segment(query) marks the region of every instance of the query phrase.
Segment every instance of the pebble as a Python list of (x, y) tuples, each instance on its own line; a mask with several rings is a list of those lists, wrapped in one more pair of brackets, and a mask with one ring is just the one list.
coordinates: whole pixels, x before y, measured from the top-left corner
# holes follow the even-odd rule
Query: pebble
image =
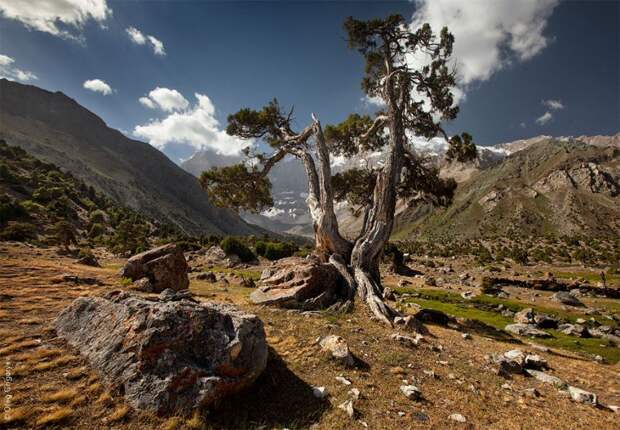
[(338, 406), (338, 408), (344, 411), (352, 419), (355, 415), (355, 411), (352, 400), (347, 400)]
[(463, 415), (456, 413), (455, 414), (451, 414), (449, 417), (450, 420), (462, 423), (466, 423), (466, 419)]
[(326, 397), (327, 397), (328, 393), (326, 389), (327, 388), (320, 386), (322, 387), (313, 387), (313, 395), (317, 398), (322, 399)]
[(344, 385), (351, 385), (352, 383), (352, 382), (345, 378), (341, 376), (337, 376), (335, 379), (339, 382), (343, 384)]
[(420, 391), (416, 386), (412, 385), (400, 385), (400, 390), (408, 399), (413, 400), (417, 400), (421, 397), (421, 393)]

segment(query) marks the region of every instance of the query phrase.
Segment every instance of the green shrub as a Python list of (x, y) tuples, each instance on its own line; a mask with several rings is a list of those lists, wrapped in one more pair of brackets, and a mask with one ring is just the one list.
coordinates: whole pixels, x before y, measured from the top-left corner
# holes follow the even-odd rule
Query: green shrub
[(106, 229), (105, 226), (99, 223), (96, 223), (91, 226), (89, 231), (88, 234), (89, 237), (94, 238), (98, 237), (106, 233)]
[(86, 258), (95, 258), (95, 257), (91, 249), (86, 247), (83, 247), (79, 249), (78, 256), (79, 259)]
[(220, 246), (224, 251), (228, 255), (234, 254), (238, 256), (243, 262), (247, 262), (256, 260), (256, 257), (249, 247), (248, 247), (242, 242), (238, 239), (234, 237), (226, 237), (221, 241)]
[(256, 241), (255, 248), (256, 254), (260, 256), (265, 256), (265, 253), (267, 245), (264, 241), (258, 241), (257, 243)]
[(0, 197), (0, 225), (3, 225), (9, 221), (16, 220), (27, 217), (28, 213), (26, 209), (19, 202), (7, 195), (5, 195)]
[(25, 241), (37, 238), (35, 226), (29, 223), (18, 222), (14, 222), (1, 229), (0, 234), (0, 240)]
[(278, 260), (282, 258), (290, 257), (297, 251), (297, 247), (288, 243), (272, 242), (267, 243), (265, 248), (264, 257), (271, 261)]
[(89, 214), (89, 220), (91, 224), (105, 224), (105, 214), (102, 210), (98, 209), (93, 211)]

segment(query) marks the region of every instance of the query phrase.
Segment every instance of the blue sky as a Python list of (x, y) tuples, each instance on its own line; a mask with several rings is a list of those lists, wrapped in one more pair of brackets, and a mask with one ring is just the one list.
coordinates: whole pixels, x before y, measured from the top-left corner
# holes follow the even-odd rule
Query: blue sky
[[(244, 106), (259, 107), (275, 96), (286, 106), (295, 105), (297, 125), (304, 126), (314, 111), (324, 123), (338, 122), (354, 111), (369, 111), (375, 107), (363, 98), (359, 83), (364, 69), (360, 55), (348, 49), (342, 24), (348, 15), (363, 19), (400, 13), (412, 22), (428, 21), (436, 28), (447, 23), (457, 38), (455, 52), (459, 66), (460, 118), (447, 126), (450, 132), (469, 131), (479, 145), (489, 145), (542, 134), (558, 135), (613, 134), (620, 131), (620, 2), (538, 0), (457, 2), (452, 0), (401, 2), (314, 2), (94, 1), (88, 4), (81, 0), (34, 0), (30, 3), (13, 0), (0, 0), (0, 75), (67, 94), (128, 135), (154, 144), (176, 161), (185, 158), (202, 145), (230, 153), (243, 144), (223, 134), (226, 116)], [(148, 35), (162, 45), (156, 50)], [(133, 40), (127, 29), (136, 29)]]

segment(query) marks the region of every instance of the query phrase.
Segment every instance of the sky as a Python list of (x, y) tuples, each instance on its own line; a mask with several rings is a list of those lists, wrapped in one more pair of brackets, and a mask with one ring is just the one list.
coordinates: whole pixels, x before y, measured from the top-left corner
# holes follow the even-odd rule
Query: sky
[(233, 155), (249, 143), (225, 134), (226, 116), (243, 107), (259, 108), (275, 96), (283, 106), (295, 106), (295, 125), (300, 128), (308, 124), (313, 111), (324, 124), (340, 122), (352, 112), (373, 112), (378, 106), (362, 94), (363, 58), (348, 48), (343, 23), (349, 15), (361, 20), (401, 13), (413, 28), (426, 21), (437, 31), (446, 24), (455, 36), (454, 60), (458, 71), (458, 86), (455, 90), (461, 111), (457, 119), (446, 125), (448, 133), (470, 132), (477, 144), (485, 146), (543, 134), (555, 136), (609, 134), (620, 132), (620, 1), (503, 0), (415, 0), (411, 2), (329, 1), (314, 2), (218, 1), (0, 0), (0, 76), (67, 94), (130, 137), (151, 143), (178, 163), (202, 147)]

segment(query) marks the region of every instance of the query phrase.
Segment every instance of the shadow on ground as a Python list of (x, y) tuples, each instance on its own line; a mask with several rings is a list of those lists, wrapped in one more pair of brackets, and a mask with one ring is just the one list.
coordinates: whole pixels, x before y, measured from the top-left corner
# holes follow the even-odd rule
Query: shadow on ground
[(492, 338), (492, 339), (509, 343), (514, 343), (518, 344), (522, 342), (508, 333), (478, 320), (467, 319), (460, 323), (460, 331), (467, 331), (485, 337)]
[(322, 399), (317, 399), (313, 394), (312, 387), (292, 372), (274, 350), (270, 348), (267, 366), (265, 370), (252, 387), (242, 393), (228, 398), (214, 410), (207, 413), (206, 421), (211, 428), (218, 429), (238, 429), (255, 428), (262, 426), (269, 428), (303, 428), (308, 427), (319, 420), (321, 416), (330, 406), (329, 401)]

